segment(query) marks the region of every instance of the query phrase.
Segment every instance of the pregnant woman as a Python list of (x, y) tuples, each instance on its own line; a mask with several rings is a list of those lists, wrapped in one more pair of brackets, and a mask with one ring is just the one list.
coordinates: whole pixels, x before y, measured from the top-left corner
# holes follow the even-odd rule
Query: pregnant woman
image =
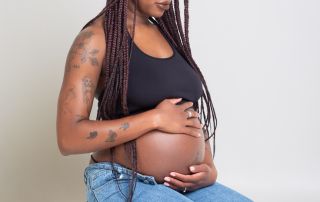
[[(247, 201), (252, 201), (238, 192), (217, 182), (217, 171), (214, 164), (209, 141), (216, 129), (216, 118), (209, 92), (204, 79), (191, 54), (188, 35), (188, 1), (185, 1), (185, 27), (183, 33), (178, 1), (158, 0), (108, 0), (105, 8), (84, 26), (72, 44), (67, 57), (63, 81), (58, 101), (57, 122), (57, 134), (59, 149), (63, 155), (92, 153), (89, 165), (85, 168), (84, 175), (88, 201)], [(89, 120), (94, 98), (98, 99), (98, 110), (96, 120)], [(211, 120), (214, 124), (214, 131), (210, 136)]]

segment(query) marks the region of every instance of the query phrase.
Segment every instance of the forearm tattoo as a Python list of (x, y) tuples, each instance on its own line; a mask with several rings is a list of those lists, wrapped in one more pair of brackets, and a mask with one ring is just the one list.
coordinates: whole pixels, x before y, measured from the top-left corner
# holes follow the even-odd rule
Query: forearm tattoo
[(87, 137), (85, 138), (88, 139), (93, 139), (97, 137), (98, 133), (97, 131), (91, 131)]
[(130, 123), (126, 122), (122, 124), (119, 129), (126, 130), (128, 127), (129, 129), (129, 124)]
[[(104, 141), (107, 142), (114, 142), (117, 136), (118, 136), (116, 132), (113, 130), (109, 129), (106, 140)], [(98, 136), (98, 132), (96, 131), (91, 131), (86, 138), (87, 139), (93, 139), (97, 137)], [(127, 122), (126, 122), (122, 124), (119, 129), (125, 130), (129, 127), (129, 123)], [(80, 117), (78, 118), (80, 118), (84, 117), (80, 115), (76, 115)]]
[[(77, 36), (70, 49), (67, 58), (65, 70), (68, 74), (73, 67), (73, 69), (77, 69), (81, 67), (81, 65), (85, 63), (90, 62), (91, 66), (95, 67), (99, 67), (99, 63), (97, 57), (98, 52), (99, 54), (99, 49), (95, 48), (91, 48), (87, 46), (91, 39), (94, 34), (92, 31), (83, 31)], [(76, 56), (80, 56), (80, 61), (75, 61)]]
[(106, 138), (105, 142), (114, 142), (117, 136), (117, 133), (114, 131), (110, 129), (107, 135), (107, 140)]

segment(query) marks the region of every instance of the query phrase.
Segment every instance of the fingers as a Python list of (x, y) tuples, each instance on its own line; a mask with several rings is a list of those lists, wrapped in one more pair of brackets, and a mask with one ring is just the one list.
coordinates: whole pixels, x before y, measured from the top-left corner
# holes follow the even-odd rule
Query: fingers
[(183, 133), (194, 137), (200, 138), (198, 137), (201, 137), (202, 134), (200, 130), (195, 128), (186, 126), (185, 128), (184, 126)]
[(189, 167), (190, 171), (194, 173), (205, 172), (209, 172), (210, 170), (207, 164), (200, 164), (198, 165), (193, 165)]
[(190, 127), (199, 128), (197, 129), (202, 129), (203, 126), (197, 118), (191, 118), (186, 120), (186, 125)]
[(181, 101), (182, 98), (175, 98), (171, 99), (167, 99), (173, 104), (175, 104)]
[[(173, 189), (179, 192), (183, 192), (184, 188), (185, 187), (179, 187), (173, 184), (168, 182), (164, 182), (164, 185), (171, 188), (172, 189)], [(186, 185), (186, 187), (189, 192), (192, 188), (191, 187), (187, 187)]]
[(200, 114), (192, 109), (190, 110), (188, 109), (184, 111), (186, 115), (186, 118), (199, 118), (200, 116)]
[(186, 183), (191, 182), (189, 183), (194, 183), (198, 181), (199, 180), (199, 176), (191, 174), (192, 175), (186, 175), (175, 172), (171, 172), (170, 174), (171, 178), (169, 179), (174, 178), (178, 180)]
[(190, 171), (194, 174), (186, 175), (175, 172), (170, 172), (170, 176), (166, 176), (164, 179), (165, 181), (164, 185), (168, 186), (176, 190), (183, 191), (185, 187), (190, 191), (194, 189), (200, 185), (208, 179), (208, 173), (210, 173), (210, 167), (206, 164), (204, 163), (196, 165), (193, 165), (189, 167)]
[(195, 184), (191, 182), (187, 182), (181, 181), (177, 179), (170, 177), (165, 177), (165, 181), (164, 185), (171, 187), (173, 189), (180, 191), (184, 190), (184, 187), (187, 187), (187, 190), (191, 190), (195, 185)]
[(177, 106), (179, 107), (185, 111), (187, 109), (193, 106), (193, 102), (188, 101), (186, 102), (185, 102)]
[(178, 191), (179, 189), (180, 188), (176, 186), (172, 184), (171, 184), (168, 182), (167, 182), (162, 183), (166, 186)]
[(203, 124), (202, 125), (199, 119), (199, 115), (200, 116), (198, 112), (197, 112), (192, 109), (188, 110), (185, 110), (184, 113), (186, 118), (185, 121), (184, 129), (184, 133), (195, 137), (200, 137), (202, 136), (202, 132)]

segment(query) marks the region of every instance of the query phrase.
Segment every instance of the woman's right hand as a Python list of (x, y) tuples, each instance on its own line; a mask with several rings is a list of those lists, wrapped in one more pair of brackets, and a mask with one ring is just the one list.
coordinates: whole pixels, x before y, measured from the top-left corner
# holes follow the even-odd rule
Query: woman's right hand
[[(196, 137), (201, 137), (202, 127), (200, 122), (198, 118), (200, 114), (192, 109), (187, 109), (193, 106), (193, 102), (186, 102), (182, 104), (175, 104), (181, 101), (181, 97), (177, 99), (165, 99), (158, 104), (155, 108), (158, 112), (158, 125), (157, 129), (169, 133), (182, 133)], [(191, 118), (188, 118), (188, 114), (187, 110), (192, 112)]]

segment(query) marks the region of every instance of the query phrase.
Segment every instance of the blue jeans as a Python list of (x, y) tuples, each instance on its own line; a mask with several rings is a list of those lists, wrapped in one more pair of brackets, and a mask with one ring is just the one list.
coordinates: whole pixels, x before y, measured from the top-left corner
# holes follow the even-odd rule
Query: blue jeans
[[(209, 202), (252, 202), (252, 200), (241, 194), (217, 182), (217, 181), (212, 185), (190, 192), (183, 193), (175, 190), (162, 184), (158, 184), (153, 176), (144, 175), (140, 173), (137, 173), (137, 179), (133, 197), (133, 201), (169, 202), (173, 201), (182, 202), (190, 202), (194, 201)], [(86, 186), (86, 194), (88, 202), (96, 202), (113, 201), (118, 202), (125, 201), (125, 197), (120, 193), (123, 192), (127, 197), (128, 191), (128, 186), (130, 182), (131, 170), (122, 166), (122, 165), (115, 163), (114, 164), (116, 171), (112, 172), (111, 162), (100, 162), (96, 163), (90, 164), (84, 169), (84, 182)], [(116, 179), (117, 177), (121, 192), (119, 190)]]

